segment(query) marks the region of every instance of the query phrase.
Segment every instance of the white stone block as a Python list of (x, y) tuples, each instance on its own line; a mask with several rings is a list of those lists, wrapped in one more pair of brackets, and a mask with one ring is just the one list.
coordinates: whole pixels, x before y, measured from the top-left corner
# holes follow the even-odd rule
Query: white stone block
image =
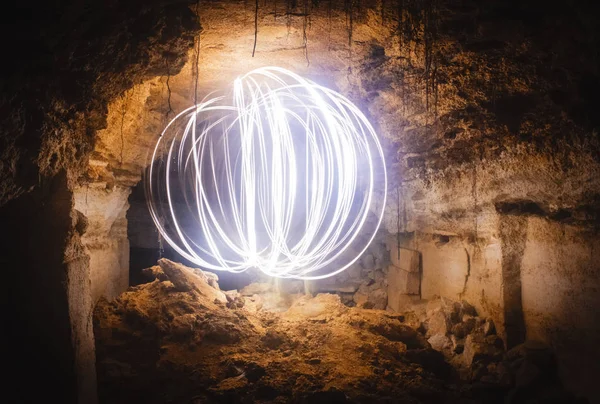
[(398, 249), (397, 247), (390, 250), (390, 259), (393, 265), (404, 270), (408, 272), (419, 272), (420, 266), (420, 254), (418, 251), (410, 250), (402, 248)]
[(417, 272), (409, 272), (393, 265), (388, 266), (388, 290), (390, 297), (398, 294), (411, 295), (418, 295), (420, 287), (420, 274)]

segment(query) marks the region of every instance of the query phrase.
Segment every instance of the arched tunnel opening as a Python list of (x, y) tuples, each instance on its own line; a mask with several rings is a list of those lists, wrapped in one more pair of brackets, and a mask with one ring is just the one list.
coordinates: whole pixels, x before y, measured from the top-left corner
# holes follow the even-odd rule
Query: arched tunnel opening
[[(454, 403), (600, 403), (597, 381), (600, 376), (600, 266), (596, 254), (600, 246), (600, 145), (596, 95), (600, 87), (598, 5), (588, 2), (410, 0), (135, 1), (64, 2), (11, 4), (2, 18), (2, 31), (7, 42), (6, 74), (1, 75), (0, 128), (0, 262), (8, 275), (6, 333), (11, 383), (28, 387), (8, 402), (37, 402), (43, 399), (80, 403), (363, 402)], [(282, 279), (253, 267), (235, 274), (219, 259), (203, 265), (178, 251), (157, 222), (149, 208), (148, 176), (152, 153), (165, 127), (177, 114), (230, 87), (236, 78), (269, 66), (284, 69), (346, 98), (373, 128), (384, 165), (376, 170), (341, 153), (321, 167), (322, 154), (309, 163), (308, 139), (299, 153), (305, 168), (292, 175), (289, 149), (276, 157), (284, 162), (269, 174), (316, 178), (312, 185), (284, 187), (281, 179), (231, 192), (246, 210), (239, 217), (248, 220), (248, 198), (258, 188), (257, 205), (269, 200), (271, 210), (251, 219), (281, 226), (261, 228), (264, 244), (253, 250), (283, 249), (280, 200), (304, 199), (320, 231), (295, 233), (293, 239), (343, 233), (345, 224), (327, 233), (327, 225), (342, 211), (352, 221), (360, 205), (365, 219), (353, 238), (361, 247), (332, 243), (327, 253), (338, 256), (319, 270), (336, 274), (322, 279)], [(170, 203), (181, 215), (182, 227), (197, 229), (198, 251), (223, 251), (223, 239), (251, 225), (231, 220), (232, 211), (198, 217), (179, 200)], [(351, 206), (340, 195), (350, 186), (361, 186), (371, 172), (368, 204)], [(240, 186), (256, 179), (239, 163), (244, 143), (235, 143), (231, 167)], [(325, 138), (334, 132), (331, 117), (320, 127), (311, 117), (306, 125), (291, 125), (290, 135), (321, 130)], [(322, 143), (348, 153), (350, 138)], [(231, 225), (222, 233), (200, 226), (209, 221)], [(267, 113), (261, 112), (251, 125), (273, 124)], [(268, 269), (279, 275), (291, 255)], [(220, 244), (201, 244), (217, 234)], [(309, 274), (304, 267), (293, 267), (294, 274)], [(262, 147), (274, 157), (275, 143)], [(186, 184), (182, 181), (171, 188), (177, 194)], [(329, 175), (335, 162), (345, 169)], [(304, 112), (291, 111), (300, 122)], [(205, 177), (199, 187), (212, 187)], [(315, 115), (327, 110), (321, 102)]]

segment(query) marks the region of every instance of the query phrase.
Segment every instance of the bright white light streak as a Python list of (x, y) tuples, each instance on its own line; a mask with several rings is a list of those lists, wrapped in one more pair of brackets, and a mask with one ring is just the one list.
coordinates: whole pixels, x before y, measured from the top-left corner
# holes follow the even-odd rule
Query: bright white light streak
[[(235, 79), (231, 95), (208, 96), (199, 104), (182, 111), (164, 129), (153, 152), (146, 178), (146, 193), (151, 215), (163, 238), (183, 257), (206, 269), (241, 272), (254, 267), (269, 275), (282, 278), (319, 279), (337, 274), (355, 262), (370, 244), (381, 222), (387, 190), (387, 181), (383, 152), (374, 129), (358, 108), (342, 95), (281, 68), (266, 66)], [(376, 182), (382, 201), (372, 207)]]

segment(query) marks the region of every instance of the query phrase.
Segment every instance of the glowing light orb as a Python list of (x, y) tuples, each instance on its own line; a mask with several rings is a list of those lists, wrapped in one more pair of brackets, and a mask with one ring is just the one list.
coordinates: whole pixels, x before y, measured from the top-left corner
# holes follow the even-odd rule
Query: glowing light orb
[[(381, 222), (387, 188), (387, 180), (382, 149), (372, 126), (358, 108), (342, 95), (281, 68), (269, 67), (255, 70), (236, 79), (228, 94), (212, 95), (177, 115), (165, 128), (154, 149), (146, 178), (146, 192), (151, 215), (165, 241), (183, 257), (206, 269), (241, 272), (254, 267), (269, 275), (283, 278), (318, 279), (337, 274), (353, 264), (370, 244)], [(373, 204), (376, 184), (382, 196), (378, 207)]]

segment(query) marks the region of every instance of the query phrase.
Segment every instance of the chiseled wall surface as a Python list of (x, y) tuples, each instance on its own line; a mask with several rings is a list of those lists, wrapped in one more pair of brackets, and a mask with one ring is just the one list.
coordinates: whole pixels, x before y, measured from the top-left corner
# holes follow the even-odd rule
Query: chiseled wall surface
[[(486, 244), (472, 245), (459, 236), (446, 236), (423, 234), (403, 244), (422, 252), (422, 298), (427, 299), (440, 295), (456, 300), (464, 299), (475, 305), (480, 313), (493, 319), (500, 335), (511, 345), (526, 340), (542, 341), (556, 351), (561, 379), (571, 389), (591, 398), (597, 397), (597, 378), (600, 373), (600, 352), (597, 347), (600, 335), (600, 261), (597, 256), (600, 246), (600, 242), (594, 230), (580, 225), (565, 224), (535, 215), (498, 215), (499, 221), (505, 221), (507, 229), (498, 228), (498, 237), (492, 235)], [(398, 292), (388, 288), (389, 299)], [(517, 319), (509, 318), (517, 310)], [(519, 327), (519, 311), (522, 323)]]
[(592, 397), (597, 396), (598, 380), (600, 373), (600, 351), (597, 346), (600, 339), (600, 261), (597, 254), (600, 250), (600, 242), (596, 232), (569, 225), (552, 222), (542, 218), (530, 217), (527, 224), (526, 246), (521, 265), (523, 307), (527, 338), (542, 341), (554, 347), (557, 355), (563, 380), (580, 391), (584, 391)]
[(83, 214), (87, 220), (88, 226), (86, 231), (82, 237), (82, 242), (89, 257), (91, 290), (93, 303), (97, 302), (100, 297), (112, 299), (127, 289), (129, 282), (129, 241), (127, 237), (127, 221), (125, 215), (129, 206), (127, 202), (127, 198), (130, 192), (129, 188), (116, 186), (112, 188), (105, 183), (95, 183), (90, 186), (79, 186), (74, 191), (75, 209)]
[(470, 265), (468, 253), (462, 241), (457, 237), (432, 236), (430, 237), (421, 237), (417, 249), (421, 251), (423, 272), (422, 281), (422, 298), (426, 299), (430, 299), (437, 295), (449, 297), (456, 299), (463, 295), (463, 291)]
[(590, 155), (564, 159), (516, 148), (504, 152), (499, 158), (487, 160), (483, 163), (450, 167), (427, 178), (410, 177), (411, 169), (407, 170), (398, 200), (388, 208), (385, 220), (386, 227), (391, 233), (399, 228), (404, 235), (403, 246), (421, 251), (422, 257), (422, 298), (429, 298), (438, 295), (454, 299), (464, 299), (475, 305), (480, 313), (493, 319), (506, 344), (511, 347), (527, 339), (541, 340), (557, 351), (562, 380), (572, 389), (590, 397), (597, 397), (594, 384), (600, 374), (597, 343), (600, 335), (600, 322), (598, 318), (600, 262), (595, 255), (599, 248), (597, 195), (600, 188), (600, 174), (597, 161)]

